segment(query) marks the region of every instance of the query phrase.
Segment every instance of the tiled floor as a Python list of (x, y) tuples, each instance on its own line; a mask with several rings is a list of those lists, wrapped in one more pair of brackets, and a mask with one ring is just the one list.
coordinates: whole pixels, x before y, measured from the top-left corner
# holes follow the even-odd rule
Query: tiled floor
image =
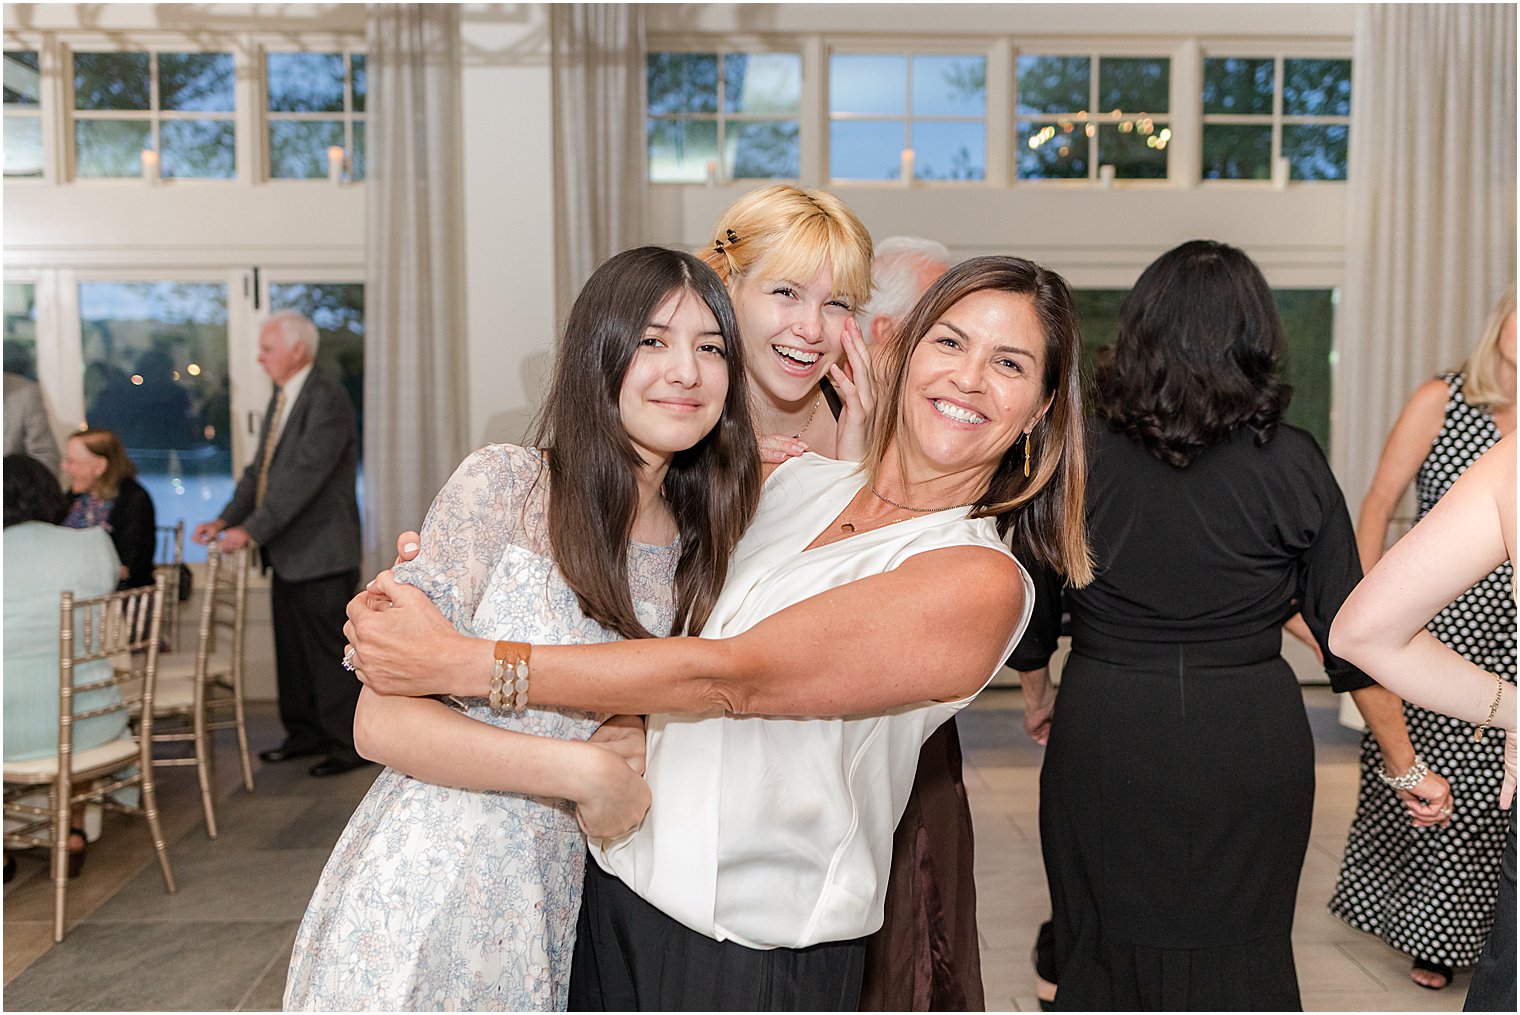
[[(179, 894), (166, 895), (140, 824), (108, 815), (106, 835), (92, 847), (86, 869), (69, 889), (70, 932), (61, 946), (50, 945), (51, 894), (43, 857), (23, 854), (18, 877), (4, 892), (4, 1008), (12, 1010), (278, 1010), (293, 933), (331, 846), (376, 772), (370, 768), (327, 780), (309, 779), (301, 762), (259, 768), (255, 796), (242, 794), (228, 743), (221, 746), (219, 840), (208, 841), (201, 826), (191, 769), (166, 770), (159, 777)], [(1029, 950), (1049, 907), (1040, 860), (1036, 815), (1039, 751), (1021, 731), (1018, 691), (993, 688), (961, 720), (969, 791), (976, 820), (979, 913), (988, 1004), (997, 1011), (1036, 1008)], [(1318, 746), (1318, 790), (1312, 839), (1300, 892), (1295, 944), (1304, 1003), (1308, 1009), (1459, 1011), (1470, 974), (1464, 971), (1446, 991), (1426, 992), (1407, 980), (1407, 961), (1376, 940), (1349, 929), (1325, 911), (1354, 802), (1356, 736), (1334, 724), (1334, 700), (1325, 688), (1305, 690)], [(278, 740), (272, 707), (257, 707), (254, 744), (268, 746)]]

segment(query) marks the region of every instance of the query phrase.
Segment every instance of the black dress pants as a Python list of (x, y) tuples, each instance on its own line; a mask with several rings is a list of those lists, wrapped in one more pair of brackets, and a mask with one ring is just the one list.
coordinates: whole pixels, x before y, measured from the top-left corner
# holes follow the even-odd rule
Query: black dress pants
[(752, 949), (730, 941), (718, 942), (688, 928), (651, 905), (588, 857), (569, 990), (570, 1011), (857, 1011), (867, 938), (825, 943), (802, 949)]
[(1516, 807), (1520, 807), (1519, 802), (1512, 804), (1509, 834), (1503, 855), (1495, 922), (1486, 941), (1464, 1004), (1464, 1011), (1515, 1011), (1517, 994), (1516, 983)]
[(286, 581), (276, 572), (272, 577), (271, 594), (280, 714), (288, 746), (298, 750), (325, 751), (333, 757), (348, 760), (357, 758), (353, 740), (353, 720), (361, 683), (341, 665), (345, 641), (342, 629), (346, 619), (345, 607), (359, 585), (358, 569), (304, 581)]

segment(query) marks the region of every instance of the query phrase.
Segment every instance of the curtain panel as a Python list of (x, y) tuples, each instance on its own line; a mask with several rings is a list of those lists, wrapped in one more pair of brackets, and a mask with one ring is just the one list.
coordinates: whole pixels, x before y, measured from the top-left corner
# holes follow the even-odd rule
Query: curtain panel
[(550, 4), (551, 63), (553, 90), (555, 193), (555, 273), (558, 316), (563, 321), (576, 294), (597, 265), (613, 254), (642, 241), (646, 162), (644, 111), (645, 77), (645, 16), (640, 4), (557, 4)]
[(1355, 77), (1349, 159), (1349, 196), (1346, 278), (1341, 305), (1332, 430), (1332, 463), (1355, 516), (1391, 427), (1415, 387), (1442, 370), (1459, 366), (1477, 340), (1486, 314), (1516, 276), (1516, 8), (1506, 4), (1401, 5), (1366, 4), (1359, 11), (1353, 64)]
[(364, 442), (365, 450), (365, 558), (368, 572), (391, 564), (398, 533), (420, 527), (429, 504), (466, 452), (463, 206), (459, 18), (456, 4), (372, 4), (368, 16), (369, 126), (368, 130), (366, 344)]

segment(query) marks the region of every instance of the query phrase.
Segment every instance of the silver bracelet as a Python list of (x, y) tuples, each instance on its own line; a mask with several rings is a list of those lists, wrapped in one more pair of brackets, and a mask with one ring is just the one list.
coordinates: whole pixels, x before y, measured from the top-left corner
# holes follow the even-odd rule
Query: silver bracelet
[(1404, 774), (1397, 776), (1390, 776), (1380, 767), (1377, 773), (1378, 777), (1384, 784), (1397, 791), (1405, 791), (1410, 790), (1421, 782), (1430, 772), (1428, 765), (1417, 753), (1413, 764)]

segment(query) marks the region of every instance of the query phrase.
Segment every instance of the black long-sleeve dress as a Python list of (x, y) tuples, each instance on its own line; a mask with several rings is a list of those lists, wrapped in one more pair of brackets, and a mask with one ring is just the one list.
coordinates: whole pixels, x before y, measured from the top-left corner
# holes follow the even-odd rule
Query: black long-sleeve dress
[[(1325, 653), (1327, 672), (1338, 691), (1364, 686), (1371, 680), (1330, 653), (1326, 641), (1334, 614), (1361, 576), (1351, 523), (1340, 490), (1311, 435), (1285, 425), (1267, 445), (1256, 447), (1254, 430), (1242, 429), (1180, 469), (1164, 463), (1133, 441), (1100, 425), (1093, 439), (1088, 504), (1089, 531), (1099, 573), (1090, 586), (1063, 594), (1072, 622), (1072, 652), (1065, 666), (1041, 778), (1041, 835), (1054, 916), (1058, 1009), (1291, 1009), (1301, 1007), (1290, 939), (1296, 892), (1309, 835), (1314, 790), (1313, 743), (1295, 674), (1280, 655), (1282, 622), (1301, 611)], [(1043, 667), (1054, 644), (1062, 605), (1045, 596), (1012, 663), (1021, 670)]]

